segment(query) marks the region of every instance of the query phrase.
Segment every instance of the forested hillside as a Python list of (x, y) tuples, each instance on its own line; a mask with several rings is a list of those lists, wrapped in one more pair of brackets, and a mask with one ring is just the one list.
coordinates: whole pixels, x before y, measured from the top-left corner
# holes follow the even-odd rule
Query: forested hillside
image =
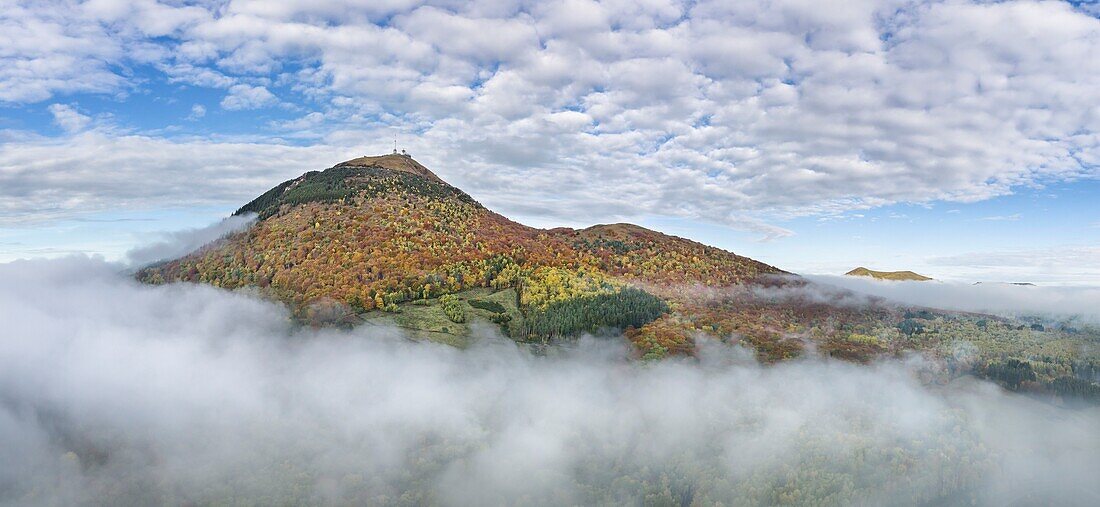
[[(502, 327), (516, 338), (543, 341), (606, 329), (641, 328), (671, 310), (668, 302), (651, 294), (666, 294), (665, 287), (683, 285), (732, 286), (783, 272), (773, 267), (715, 248), (630, 225), (598, 226), (578, 231), (570, 229), (541, 230), (519, 224), (489, 210), (462, 191), (447, 184), (411, 158), (393, 155), (356, 159), (282, 183), (239, 209), (237, 214), (256, 213), (258, 221), (254, 227), (186, 257), (143, 269), (137, 276), (147, 282), (193, 281), (228, 288), (253, 286), (290, 305), (303, 320), (345, 314), (332, 308), (339, 305), (366, 317), (371, 311), (398, 312), (400, 305), (480, 288), (516, 288), (523, 317)], [(674, 348), (688, 352), (691, 340), (685, 334)]]
[[(187, 256), (145, 268), (136, 276), (148, 283), (199, 282), (230, 289), (250, 287), (288, 304), (299, 321), (313, 325), (393, 325), (407, 329), (411, 336), (464, 345), (474, 323), (485, 322), (515, 340), (542, 346), (586, 333), (621, 332), (634, 344), (638, 357), (655, 360), (669, 355), (693, 355), (699, 339), (706, 338), (749, 347), (762, 362), (786, 360), (811, 352), (859, 362), (916, 351), (946, 360), (945, 367), (986, 375), (1009, 387), (1096, 397), (1097, 334), (1087, 330), (1073, 334), (1057, 328), (1043, 329), (971, 315), (902, 308), (876, 299), (853, 304), (849, 294), (825, 291), (777, 268), (724, 250), (628, 224), (599, 225), (579, 230), (564, 228), (545, 230), (525, 226), (493, 212), (407, 156), (391, 155), (356, 159), (282, 183), (239, 209), (237, 214), (256, 213), (256, 225)], [(975, 352), (960, 360), (959, 347), (973, 347)]]

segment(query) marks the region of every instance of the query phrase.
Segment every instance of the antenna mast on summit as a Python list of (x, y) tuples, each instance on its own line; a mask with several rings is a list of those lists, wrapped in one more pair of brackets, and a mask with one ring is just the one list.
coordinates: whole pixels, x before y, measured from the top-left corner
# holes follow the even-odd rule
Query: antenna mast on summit
[(393, 154), (398, 154), (397, 143), (397, 138), (395, 135), (394, 140), (394, 147)]

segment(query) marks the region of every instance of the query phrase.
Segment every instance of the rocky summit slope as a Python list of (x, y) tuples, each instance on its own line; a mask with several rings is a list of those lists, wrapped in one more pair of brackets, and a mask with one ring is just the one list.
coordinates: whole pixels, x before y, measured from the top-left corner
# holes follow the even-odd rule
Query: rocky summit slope
[[(770, 265), (723, 250), (629, 224), (598, 225), (584, 229), (537, 229), (518, 223), (489, 210), (406, 155), (359, 158), (283, 182), (240, 208), (236, 214), (256, 214), (256, 224), (188, 255), (141, 269), (136, 276), (147, 283), (201, 282), (229, 289), (245, 288), (287, 303), (299, 321), (310, 324), (378, 325), (403, 327), (411, 337), (464, 345), (475, 329), (495, 329), (517, 341), (540, 347), (587, 332), (620, 331), (633, 343), (640, 358), (659, 358), (671, 354), (693, 354), (702, 339), (745, 345), (766, 362), (814, 353), (858, 361), (915, 350), (948, 360), (958, 341), (990, 344), (988, 359), (979, 351), (964, 368), (984, 368), (1010, 357), (1032, 357), (1040, 351), (1056, 365), (1048, 371), (1067, 371), (1065, 365), (1084, 358), (1076, 344), (1065, 345), (1066, 334), (1010, 321), (902, 307), (811, 284)], [(1059, 354), (1050, 355), (1048, 341), (1059, 342)], [(1015, 337), (1009, 345), (998, 340), (1005, 332)]]

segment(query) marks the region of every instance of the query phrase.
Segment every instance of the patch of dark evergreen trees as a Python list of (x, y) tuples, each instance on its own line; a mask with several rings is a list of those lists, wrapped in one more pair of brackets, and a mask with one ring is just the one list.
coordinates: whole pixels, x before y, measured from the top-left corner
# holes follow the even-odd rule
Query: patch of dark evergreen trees
[(597, 238), (593, 240), (586, 239), (574, 241), (573, 247), (591, 251), (603, 249), (606, 249), (620, 255), (627, 253), (644, 247), (641, 245), (630, 243), (626, 243), (620, 240), (611, 240), (604, 238)]
[(1064, 398), (1077, 400), (1081, 400), (1092, 403), (1100, 403), (1100, 385), (1081, 378), (1069, 376), (1062, 376), (1052, 381), (1048, 386), (1053, 393)]
[[(986, 366), (983, 372), (986, 377), (999, 383), (1012, 390), (1018, 390), (1024, 382), (1035, 382), (1037, 377), (1030, 363), (1016, 359), (1009, 359), (1002, 362), (995, 362)], [(1100, 384), (1091, 381), (1089, 377), (1075, 376), (1061, 376), (1046, 384), (1046, 388), (1053, 394), (1071, 400), (1080, 400), (1092, 403), (1100, 403)], [(1095, 373), (1092, 369), (1074, 368), (1076, 375)], [(1094, 366), (1089, 362), (1088, 367)]]
[(911, 337), (916, 334), (921, 334), (924, 330), (924, 325), (920, 322), (911, 318), (906, 318), (896, 326), (900, 331), (906, 335)]
[(1036, 381), (1036, 375), (1032, 368), (1030, 363), (1016, 359), (1009, 359), (1003, 362), (995, 362), (987, 365), (984, 371), (985, 376), (1003, 385), (1012, 390), (1017, 390), (1024, 381)]
[(472, 307), (490, 312), (495, 314), (498, 313), (503, 313), (507, 311), (505, 307), (499, 303), (494, 301), (488, 301), (473, 299), (468, 301), (468, 304)]
[(512, 329), (515, 338), (550, 340), (575, 336), (585, 332), (594, 333), (610, 329), (622, 329), (630, 326), (639, 327), (653, 321), (670, 310), (668, 305), (662, 300), (642, 290), (629, 287), (615, 293), (585, 296), (550, 304), (544, 309), (529, 311), (522, 323), (517, 325), (518, 329)]

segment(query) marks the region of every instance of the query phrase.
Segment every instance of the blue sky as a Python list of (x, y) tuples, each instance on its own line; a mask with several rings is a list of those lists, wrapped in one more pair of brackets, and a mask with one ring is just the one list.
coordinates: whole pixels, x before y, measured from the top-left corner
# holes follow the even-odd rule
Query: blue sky
[[(1100, 209), (1095, 200), (1100, 193), (1100, 182), (1083, 181), (1036, 189), (1024, 188), (1011, 195), (968, 204), (945, 202), (894, 205), (832, 217), (805, 217), (781, 224), (797, 233), (777, 241), (757, 242), (745, 233), (685, 220), (647, 219), (651, 226), (671, 233), (730, 248), (737, 244), (739, 252), (798, 272), (820, 274), (839, 274), (857, 265), (886, 270), (913, 269), (945, 280), (966, 281), (1039, 281), (1052, 283), (1095, 284), (1089, 266), (1056, 266), (1060, 251), (1093, 248), (1100, 233)], [(1018, 266), (990, 267), (998, 263), (995, 256), (1004, 253), (1023, 254), (1038, 265), (1031, 274), (1014, 271)]]
[(394, 135), (417, 159), (494, 210), (537, 227), (630, 221), (725, 248), (799, 273), (841, 273), (859, 264), (878, 269), (913, 269), (941, 279), (1100, 284), (1100, 108), (1100, 20), (1089, 2), (908, 2), (885, 0), (839, 3), (826, 10), (807, 2), (488, 2), (452, 3), (260, 2), (172, 3), (100, 1), (14, 3), (0, 13), (0, 96), (0, 260), (85, 253), (115, 258), (164, 231), (207, 226), (279, 181), (359, 155), (389, 151)]

